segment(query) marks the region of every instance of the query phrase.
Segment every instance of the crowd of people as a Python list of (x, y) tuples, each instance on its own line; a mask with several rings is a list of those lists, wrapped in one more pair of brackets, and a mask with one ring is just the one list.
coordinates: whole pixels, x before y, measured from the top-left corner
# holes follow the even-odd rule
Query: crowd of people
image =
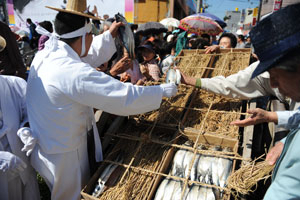
[[(289, 111), (270, 112), (260, 109), (249, 110), (250, 118), (234, 121), (231, 125), (244, 126), (266, 122), (271, 122), (292, 131), (290, 133), (277, 138), (266, 159), (270, 165), (276, 164), (272, 179), (272, 183), (263, 199), (300, 199), (300, 177), (297, 173), (300, 161), (298, 154), (299, 126), (299, 111), (297, 102), (300, 102), (300, 67), (299, 63), (300, 45), (300, 17), (300, 4), (291, 5), (276, 12), (262, 20), (247, 36), (224, 33), (217, 38), (206, 34), (201, 35), (191, 34), (183, 30), (177, 29), (172, 32), (144, 36), (135, 33), (135, 50), (136, 58), (129, 58), (124, 52), (120, 54), (115, 42), (121, 22), (117, 22), (107, 16), (105, 21), (101, 23), (98, 18), (72, 7), (77, 0), (69, 0), (66, 9), (50, 8), (58, 11), (53, 24), (47, 20), (35, 25), (29, 18), (27, 22), (30, 29), (29, 38), (18, 38), (5, 23), (0, 22), (0, 131), (0, 187), (1, 199), (40, 199), (36, 175), (38, 171), (51, 191), (51, 199), (80, 199), (80, 191), (87, 183), (91, 175), (87, 146), (87, 132), (92, 129), (95, 148), (94, 158), (98, 163), (103, 160), (101, 143), (95, 122), (94, 109), (98, 109), (117, 115), (126, 116), (148, 112), (159, 108), (163, 97), (169, 98), (177, 94), (177, 86), (173, 83), (158, 84), (170, 68), (176, 67), (175, 59), (182, 49), (204, 49), (205, 53), (216, 53), (222, 48), (252, 48), (253, 63), (244, 70), (226, 77), (220, 76), (209, 78), (191, 77), (181, 72), (181, 83), (204, 89), (210, 92), (233, 98), (248, 99), (265, 96), (272, 96), (289, 105)], [(28, 41), (30, 48), (38, 50), (31, 64), (28, 76), (17, 45), (17, 40)], [(154, 82), (158, 85), (147, 86), (147, 82)], [(82, 6), (86, 7), (86, 1), (78, 1)], [(136, 27), (132, 26), (133, 34)]]

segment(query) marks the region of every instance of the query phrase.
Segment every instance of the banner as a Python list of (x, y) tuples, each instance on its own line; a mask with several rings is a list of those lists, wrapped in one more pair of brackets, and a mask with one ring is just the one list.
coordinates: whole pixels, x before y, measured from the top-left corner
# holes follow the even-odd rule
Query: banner
[(282, 5), (282, 0), (274, 0), (274, 4), (273, 11), (276, 11), (280, 9)]
[(7, 0), (7, 5), (6, 3), (7, 9), (7, 11), (9, 19), (8, 18), (9, 22), (9, 25), (15, 25), (14, 10), (13, 0)]
[[(21, 27), (26, 26), (26, 19), (31, 18), (34, 23), (42, 22), (42, 21), (46, 20), (54, 22), (55, 17), (58, 12), (47, 8), (44, 6), (48, 6), (60, 8), (65, 8), (66, 6), (67, 0), (13, 0), (7, 0), (14, 2), (14, 12), (15, 22), (17, 26)], [(110, 17), (114, 17), (115, 14), (120, 13), (125, 17), (125, 2), (128, 3), (128, 13), (132, 12), (132, 20), (133, 18), (133, 4), (131, 10), (130, 3), (134, 4), (133, 0), (87, 0), (87, 5), (90, 12), (97, 13), (99, 17), (103, 18), (103, 15), (107, 14)]]
[(125, 0), (125, 17), (127, 21), (127, 22), (132, 23), (134, 22), (134, 0)]

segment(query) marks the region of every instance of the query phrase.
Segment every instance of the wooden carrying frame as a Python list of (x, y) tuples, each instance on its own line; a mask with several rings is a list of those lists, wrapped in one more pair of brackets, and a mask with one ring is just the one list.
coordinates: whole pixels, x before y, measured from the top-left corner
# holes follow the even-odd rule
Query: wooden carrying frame
[[(119, 143), (127, 143), (133, 140), (136, 145), (134, 151), (124, 159), (124, 163), (114, 163), (112, 154), (109, 154), (99, 168), (81, 192), (82, 196), (88, 200), (94, 200), (98, 199), (90, 195), (94, 188), (98, 178), (106, 165), (111, 162), (119, 165), (123, 170), (118, 183), (123, 183), (124, 187), (133, 184), (133, 187), (127, 187), (127, 191), (123, 188), (124, 193), (130, 193), (130, 188), (137, 190), (143, 195), (133, 193), (125, 197), (129, 199), (152, 199), (162, 178), (169, 177), (173, 179), (184, 181), (184, 189), (188, 184), (197, 183), (184, 178), (173, 177), (167, 174), (167, 170), (169, 169), (176, 149), (187, 148), (194, 152), (194, 158), (198, 151), (195, 147), (191, 148), (181, 145), (182, 138), (192, 140), (196, 144), (206, 144), (232, 148), (234, 152), (223, 154), (218, 154), (217, 156), (229, 158), (233, 159), (233, 170), (237, 159), (244, 160), (241, 156), (237, 154), (239, 142), (238, 129), (234, 129), (235, 134), (231, 135), (224, 135), (217, 131), (209, 131), (205, 123), (211, 113), (218, 113), (222, 115), (233, 115), (237, 117), (244, 115), (238, 107), (233, 107), (234, 111), (230, 110), (218, 110), (215, 106), (218, 102), (208, 100), (207, 104), (202, 107), (197, 107), (197, 97), (205, 92), (191, 87), (183, 86), (179, 86), (179, 95), (182, 94), (181, 98), (175, 97), (164, 100), (160, 109), (155, 112), (159, 113), (153, 119), (149, 120), (146, 118), (153, 112), (146, 114), (132, 117), (126, 125), (128, 129), (122, 127), (114, 134), (110, 134), (111, 137), (118, 139)], [(250, 50), (246, 49), (222, 49), (220, 54), (213, 54), (209, 56), (208, 61), (204, 62), (205, 66), (193, 64), (192, 58), (202, 59), (207, 56), (203, 50), (183, 50), (178, 57), (180, 70), (187, 72), (191, 68), (201, 77), (209, 77), (212, 75), (219, 75), (223, 74), (228, 75), (232, 74), (248, 66), (250, 57)], [(204, 112), (203, 119), (199, 122), (198, 127), (186, 127), (187, 121), (193, 112)], [(148, 157), (155, 146), (160, 155), (155, 162), (142, 165)], [(140, 176), (150, 177), (146, 183), (138, 183), (128, 180), (132, 173), (136, 173)], [(167, 112), (172, 113), (167, 118), (171, 116), (173, 111), (179, 108), (179, 112), (175, 112), (175, 121), (158, 119)], [(212, 95), (212, 99), (221, 98), (226, 99), (223, 101), (232, 101), (217, 95)], [(168, 136), (173, 135), (173, 137), (165, 139), (158, 138), (159, 135)], [(236, 62), (243, 65), (237, 67), (232, 67), (234, 62)], [(120, 147), (115, 147), (112, 152), (120, 151)], [(201, 154), (211, 154), (212, 152), (206, 152), (201, 150)], [(230, 198), (230, 194), (227, 190), (227, 195), (225, 199)], [(161, 108), (173, 108), (166, 111)], [(114, 189), (114, 193), (122, 192)], [(230, 126), (224, 123), (220, 126)], [(178, 103), (179, 98), (184, 100)], [(132, 127), (140, 127), (136, 130)], [(242, 57), (243, 62), (238, 57)], [(238, 59), (234, 58), (236, 54)], [(200, 185), (204, 184), (196, 182)], [(208, 186), (211, 187), (219, 187), (215, 186)], [(101, 197), (99, 199), (106, 199)], [(248, 59), (248, 62), (244, 61)]]

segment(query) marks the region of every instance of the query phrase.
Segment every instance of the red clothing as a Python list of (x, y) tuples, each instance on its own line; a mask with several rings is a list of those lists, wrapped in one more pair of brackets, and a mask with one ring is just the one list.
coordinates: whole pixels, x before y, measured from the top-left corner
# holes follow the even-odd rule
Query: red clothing
[(156, 59), (153, 59), (148, 62), (144, 63), (142, 63), (142, 64), (147, 67), (149, 71), (149, 75), (151, 75), (154, 81), (159, 81), (159, 80), (161, 76), (160, 69), (157, 63)]

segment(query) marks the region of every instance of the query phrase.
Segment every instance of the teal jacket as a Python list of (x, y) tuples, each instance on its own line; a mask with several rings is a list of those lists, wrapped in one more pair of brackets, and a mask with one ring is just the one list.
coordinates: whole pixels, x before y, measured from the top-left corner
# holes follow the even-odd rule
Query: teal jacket
[(275, 166), (272, 178), (272, 183), (267, 192), (264, 198), (266, 200), (281, 200), (300, 199), (300, 128), (297, 128), (289, 133), (286, 139), (283, 151)]

